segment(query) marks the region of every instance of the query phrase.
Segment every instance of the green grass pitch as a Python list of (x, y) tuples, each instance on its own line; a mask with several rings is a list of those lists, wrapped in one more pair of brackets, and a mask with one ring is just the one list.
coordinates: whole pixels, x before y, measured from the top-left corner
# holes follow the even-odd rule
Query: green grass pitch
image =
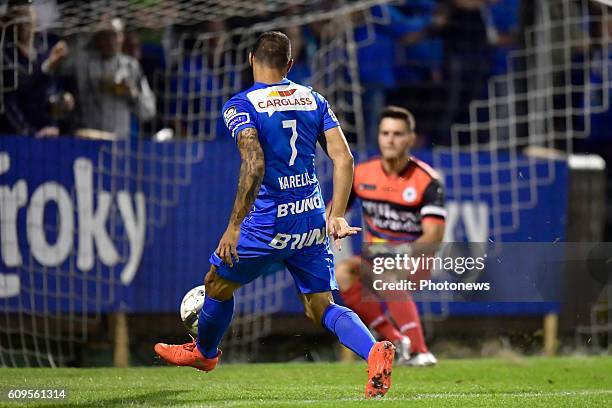
[[(295, 363), (283, 364), (221, 365), (212, 373), (203, 373), (192, 369), (166, 366), (119, 369), (112, 368), (20, 369), (0, 369), (0, 388), (5, 393), (8, 388), (66, 388), (69, 396), (65, 402), (38, 405), (65, 407), (74, 406), (207, 406), (222, 407), (247, 406), (288, 407), (357, 406), (372, 405), (400, 407), (408, 406), (477, 407), (485, 406), (556, 407), (561, 406), (612, 407), (612, 357), (567, 357), (563, 358), (530, 358), (510, 360), (488, 359), (442, 360), (436, 368), (418, 368), (394, 367), (392, 388), (384, 399), (369, 402), (362, 398), (366, 375), (364, 363)], [(5, 398), (0, 405), (14, 407), (24, 403), (8, 403)], [(36, 405), (29, 401), (28, 406)]]

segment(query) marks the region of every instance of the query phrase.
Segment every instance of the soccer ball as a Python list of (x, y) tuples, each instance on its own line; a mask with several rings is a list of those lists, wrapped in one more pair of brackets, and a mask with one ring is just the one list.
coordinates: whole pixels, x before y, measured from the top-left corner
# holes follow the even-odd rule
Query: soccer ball
[(195, 337), (197, 336), (198, 328), (198, 320), (199, 314), (203, 306), (205, 298), (205, 288), (204, 284), (199, 286), (195, 287), (186, 293), (182, 300), (180, 308), (180, 314), (182, 322), (190, 334)]

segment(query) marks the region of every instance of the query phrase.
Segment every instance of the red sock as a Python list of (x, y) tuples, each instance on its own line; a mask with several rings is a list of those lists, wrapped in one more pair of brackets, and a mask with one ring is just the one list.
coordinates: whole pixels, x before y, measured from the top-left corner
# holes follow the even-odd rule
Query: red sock
[(428, 352), (428, 349), (426, 345), (417, 309), (415, 302), (410, 298), (403, 302), (387, 302), (386, 304), (389, 312), (400, 329), (400, 332), (409, 337), (411, 341), (411, 347), (413, 352), (420, 353)]
[(347, 291), (341, 291), (341, 295), (345, 305), (354, 311), (368, 327), (374, 330), (378, 333), (386, 340), (393, 342), (399, 341), (403, 336), (395, 327), (392, 322), (388, 319), (380, 302), (363, 302), (361, 296), (362, 285), (358, 280)]

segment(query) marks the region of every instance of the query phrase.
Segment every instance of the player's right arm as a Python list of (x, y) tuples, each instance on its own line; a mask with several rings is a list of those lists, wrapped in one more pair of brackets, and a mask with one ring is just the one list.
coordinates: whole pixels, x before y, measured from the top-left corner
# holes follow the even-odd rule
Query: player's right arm
[(254, 203), (261, 185), (264, 177), (265, 167), (264, 154), (258, 138), (257, 130), (253, 127), (247, 127), (238, 133), (237, 138), (237, 143), (241, 158), (241, 163), (237, 191), (234, 204), (226, 230), (222, 237), (216, 250), (217, 255), (227, 264), (233, 266), (233, 257), (238, 261), (237, 245), (239, 237), (241, 223), (248, 214)]
[(333, 163), (333, 193), (331, 206), (328, 221), (328, 233), (334, 238), (337, 249), (340, 251), (341, 247), (339, 240), (347, 236), (356, 234), (361, 228), (350, 226), (344, 217), (352, 188), (354, 165), (354, 160), (346, 139), (340, 127), (336, 126), (329, 129), (324, 132), (326, 148), (327, 153)]
[(226, 230), (221, 239), (215, 252), (228, 266), (233, 267), (233, 258), (238, 260), (237, 245), (240, 233), (240, 225), (251, 209), (255, 201), (264, 177), (265, 169), (264, 153), (260, 142), (255, 122), (256, 114), (249, 103), (240, 98), (233, 98), (223, 107), (223, 119), (231, 137), (235, 139), (241, 158), (241, 163), (237, 191), (233, 207)]

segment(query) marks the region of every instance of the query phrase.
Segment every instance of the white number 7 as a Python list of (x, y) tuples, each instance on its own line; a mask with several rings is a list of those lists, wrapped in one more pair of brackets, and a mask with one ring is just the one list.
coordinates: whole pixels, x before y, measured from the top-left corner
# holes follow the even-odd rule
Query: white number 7
[(298, 136), (297, 129), (297, 120), (286, 120), (282, 122), (283, 128), (291, 128), (292, 132), (292, 135), (290, 139), (291, 155), (289, 162), (289, 166), (293, 166), (295, 162), (297, 155), (296, 141)]

